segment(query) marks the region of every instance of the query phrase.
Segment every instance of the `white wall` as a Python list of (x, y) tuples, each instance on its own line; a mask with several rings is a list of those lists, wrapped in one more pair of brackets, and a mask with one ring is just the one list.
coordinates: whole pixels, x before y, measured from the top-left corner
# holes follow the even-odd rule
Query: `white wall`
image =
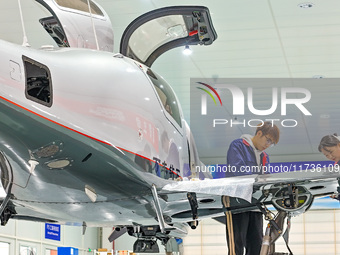
[[(306, 213), (291, 219), (291, 225), (289, 245), (294, 255), (340, 255), (340, 205), (338, 209), (311, 210)], [(226, 255), (228, 251), (226, 244), (225, 233), (225, 225), (211, 219), (207, 219), (200, 222), (196, 230), (189, 230), (188, 236), (184, 238), (184, 255)], [(126, 234), (115, 241), (115, 246), (116, 250), (132, 250), (132, 245), (136, 239)], [(276, 243), (276, 252), (287, 252), (285, 244), (281, 236)], [(112, 244), (104, 245), (104, 243), (113, 229), (103, 229), (103, 246), (112, 249)], [(164, 254), (161, 244), (159, 245), (162, 250), (162, 254)]]
[[(297, 217), (293, 217), (291, 221), (290, 242), (289, 241), (290, 247), (294, 255), (340, 255), (340, 209), (322, 210), (311, 210), (304, 214)], [(227, 251), (225, 235), (225, 225), (213, 220), (209, 219), (201, 222), (196, 230), (189, 230), (189, 234), (184, 240), (184, 254), (187, 255), (226, 255)], [(279, 238), (276, 244), (276, 252), (287, 252), (285, 244), (282, 238)]]
[[(332, 255), (340, 255), (340, 210), (334, 209), (330, 210), (312, 210), (302, 215), (292, 218), (292, 224), (290, 234), (290, 245), (291, 249), (295, 255), (311, 255), (315, 254)], [(97, 228), (88, 228), (84, 237), (82, 234), (82, 227), (65, 226), (61, 226), (61, 242), (50, 240), (44, 238), (44, 224), (25, 221), (20, 221), (10, 220), (5, 227), (0, 226), (0, 242), (5, 242), (10, 243), (10, 254), (18, 254), (19, 246), (26, 245), (36, 247), (38, 254), (44, 255), (46, 248), (55, 249), (59, 246), (70, 246), (78, 248), (81, 255), (92, 255), (92, 253), (87, 252), (88, 248), (99, 248), (98, 239), (100, 235)], [(227, 254), (227, 250), (225, 238), (225, 226), (213, 220), (208, 219), (201, 222), (196, 230), (189, 230), (189, 235), (184, 240), (184, 255), (212, 255)], [(116, 250), (132, 250), (132, 246), (136, 239), (126, 234), (114, 242)], [(113, 229), (104, 227), (102, 236), (103, 240), (103, 248), (112, 249), (112, 244), (107, 241), (107, 238)], [(277, 252), (286, 252), (286, 247), (281, 237), (277, 242), (276, 249)], [(161, 252), (160, 254), (164, 254), (163, 246), (159, 244)]]
[(82, 235), (82, 227), (74, 226), (65, 226), (61, 225), (61, 241), (57, 241), (45, 239), (45, 223), (39, 223), (26, 221), (10, 220), (6, 226), (0, 226), (0, 242), (5, 242), (10, 243), (10, 254), (19, 254), (19, 249), (20, 245), (26, 245), (37, 248), (37, 255), (45, 255), (45, 249), (55, 249), (62, 246), (79, 248), (79, 255), (92, 255), (93, 253), (88, 252), (88, 248), (96, 249), (100, 248), (98, 242), (99, 233), (98, 228), (87, 228), (85, 235)]
[(111, 233), (113, 229), (114, 228), (102, 228), (102, 248), (105, 248), (109, 250), (107, 251), (111, 251), (113, 248), (113, 244), (108, 241), (108, 238)]

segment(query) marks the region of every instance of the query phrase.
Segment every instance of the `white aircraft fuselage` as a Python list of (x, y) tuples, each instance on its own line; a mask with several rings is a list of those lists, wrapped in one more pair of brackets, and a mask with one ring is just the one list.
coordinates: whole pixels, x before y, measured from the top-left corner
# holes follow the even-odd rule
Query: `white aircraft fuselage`
[[(177, 100), (172, 102), (178, 107), (180, 120), (178, 124), (165, 107), (147, 72), (148, 68), (119, 54), (86, 49), (56, 49), (48, 47), (38, 50), (0, 41), (0, 98), (1, 148), (12, 167), (13, 180), (12, 193), (18, 209), (23, 216), (28, 209), (36, 212), (32, 216), (55, 220), (75, 222), (98, 222), (97, 214), (92, 211), (107, 210), (100, 213), (100, 222), (123, 224), (148, 218), (150, 224), (158, 224), (143, 209), (138, 217), (138, 206), (143, 207), (150, 203), (150, 185), (161, 179), (180, 179), (190, 174), (188, 144), (186, 125), (182, 118), (182, 112)], [(51, 90), (47, 99), (35, 100), (27, 89), (42, 90), (41, 85), (27, 85), (29, 76), (39, 76), (41, 69), (46, 70)], [(96, 202), (91, 202), (83, 189), (95, 190), (97, 197)], [(36, 162), (37, 166), (32, 171), (30, 161)], [(124, 201), (136, 197), (136, 203)], [(143, 174), (135, 179), (137, 170)], [(140, 179), (144, 179), (146, 183), (140, 183)], [(142, 199), (143, 195), (148, 195), (146, 199)], [(155, 164), (156, 159), (160, 164)]]

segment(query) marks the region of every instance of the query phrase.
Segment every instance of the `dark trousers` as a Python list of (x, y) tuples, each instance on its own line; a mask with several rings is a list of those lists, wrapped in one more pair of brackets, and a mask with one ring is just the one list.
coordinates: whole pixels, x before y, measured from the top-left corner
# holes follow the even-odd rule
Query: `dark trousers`
[[(246, 250), (246, 255), (259, 255), (261, 250), (263, 235), (263, 220), (262, 213), (258, 212), (248, 212), (232, 214), (235, 249), (236, 255), (244, 255), (244, 247)], [(227, 240), (229, 248), (228, 228), (226, 230)], [(228, 226), (226, 224), (226, 229)], [(227, 253), (230, 254), (230, 252)]]

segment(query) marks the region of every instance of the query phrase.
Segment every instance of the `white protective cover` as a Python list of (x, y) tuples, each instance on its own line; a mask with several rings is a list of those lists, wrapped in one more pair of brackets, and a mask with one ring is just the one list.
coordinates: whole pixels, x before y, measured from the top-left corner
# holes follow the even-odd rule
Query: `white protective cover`
[(162, 190), (167, 191), (177, 191), (194, 192), (204, 194), (222, 195), (227, 196), (239, 198), (243, 199), (249, 202), (251, 202), (253, 190), (253, 185), (255, 181), (255, 177), (253, 176), (249, 177), (245, 176), (240, 177), (236, 177), (216, 179), (210, 179), (186, 181), (178, 182), (165, 185)]

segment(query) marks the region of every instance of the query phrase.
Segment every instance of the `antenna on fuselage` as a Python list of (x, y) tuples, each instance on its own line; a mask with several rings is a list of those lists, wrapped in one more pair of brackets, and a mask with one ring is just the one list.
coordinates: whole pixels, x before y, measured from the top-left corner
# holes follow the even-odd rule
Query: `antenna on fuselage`
[(19, 0), (18, 1), (19, 8), (21, 21), (23, 32), (23, 42), (22, 46), (29, 47), (30, 47), (29, 43), (28, 42), (27, 35), (26, 37), (26, 32), (24, 24), (23, 16), (22, 12), (21, 1)]
[(99, 46), (96, 32), (95, 25), (94, 25), (92, 13), (90, 4), (90, 0), (87, 0), (89, 10), (91, 21), (94, 34), (95, 38), (96, 46), (97, 46), (97, 50), (99, 50)]

